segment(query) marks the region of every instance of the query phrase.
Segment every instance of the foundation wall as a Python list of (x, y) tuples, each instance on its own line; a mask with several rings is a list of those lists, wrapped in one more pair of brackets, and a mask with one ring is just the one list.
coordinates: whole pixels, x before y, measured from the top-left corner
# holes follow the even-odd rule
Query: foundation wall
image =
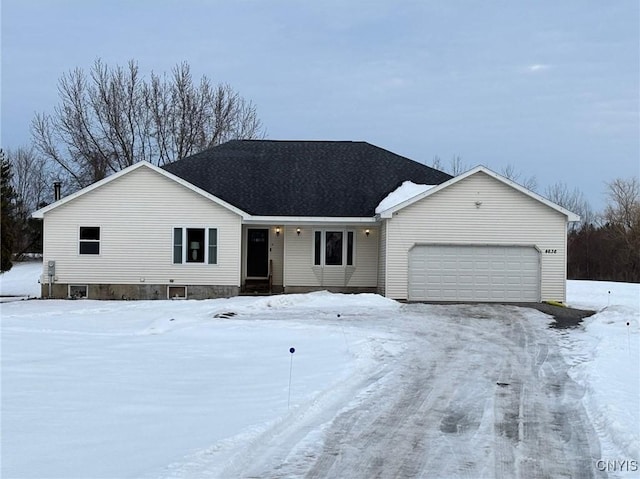
[[(168, 287), (181, 287), (186, 286), (187, 299), (210, 299), (237, 296), (241, 290), (238, 286), (218, 285), (146, 284), (142, 285), (116, 284), (88, 284), (87, 289), (87, 299), (108, 300), (145, 300), (168, 299)], [(51, 299), (64, 299), (69, 298), (69, 284), (53, 283)], [(42, 298), (49, 298), (49, 284), (42, 284)], [(76, 285), (85, 286), (80, 284)]]

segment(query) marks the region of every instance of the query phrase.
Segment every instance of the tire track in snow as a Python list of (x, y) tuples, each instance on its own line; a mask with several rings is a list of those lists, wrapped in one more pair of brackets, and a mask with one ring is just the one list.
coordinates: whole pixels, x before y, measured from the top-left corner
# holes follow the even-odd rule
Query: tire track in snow
[[(594, 468), (594, 458), (599, 458), (599, 442), (581, 403), (582, 391), (569, 377), (558, 347), (546, 329), (545, 317), (540, 313), (501, 305), (406, 305), (391, 326), (381, 323), (380, 327), (404, 335), (407, 348), (386, 367), (384, 377), (378, 376), (352, 389), (353, 399), (341, 410), (337, 407), (333, 416), (280, 425), (277, 433), (266, 431), (264, 447), (259, 439), (253, 442), (250, 461), (233, 469), (234, 477), (284, 478), (293, 477), (321, 478), (328, 477), (372, 478), (411, 477), (472, 478), (607, 477)], [(322, 434), (322, 442), (304, 443), (309, 431)]]

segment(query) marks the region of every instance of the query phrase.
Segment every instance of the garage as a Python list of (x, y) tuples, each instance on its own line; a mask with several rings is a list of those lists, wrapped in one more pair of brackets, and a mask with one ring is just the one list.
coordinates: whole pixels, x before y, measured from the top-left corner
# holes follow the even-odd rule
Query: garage
[(540, 302), (540, 252), (535, 246), (509, 245), (470, 245), (424, 244), (414, 246), (409, 252), (409, 300), (418, 301), (475, 301), (498, 302)]

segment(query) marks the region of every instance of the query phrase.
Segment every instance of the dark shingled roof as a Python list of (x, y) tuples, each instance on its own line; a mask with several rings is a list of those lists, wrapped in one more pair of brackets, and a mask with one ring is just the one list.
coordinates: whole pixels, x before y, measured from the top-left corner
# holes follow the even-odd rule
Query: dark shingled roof
[(167, 171), (252, 215), (265, 216), (367, 217), (374, 217), (376, 207), (383, 198), (407, 180), (420, 184), (439, 184), (450, 179), (450, 175), (365, 142), (337, 141), (301, 141), (233, 140), (165, 166)]

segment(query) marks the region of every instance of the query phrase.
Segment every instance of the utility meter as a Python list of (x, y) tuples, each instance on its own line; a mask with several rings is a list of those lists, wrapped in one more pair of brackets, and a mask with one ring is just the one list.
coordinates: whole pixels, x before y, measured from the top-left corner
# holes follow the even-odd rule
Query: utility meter
[(51, 276), (55, 276), (55, 261), (48, 261), (48, 275)]

